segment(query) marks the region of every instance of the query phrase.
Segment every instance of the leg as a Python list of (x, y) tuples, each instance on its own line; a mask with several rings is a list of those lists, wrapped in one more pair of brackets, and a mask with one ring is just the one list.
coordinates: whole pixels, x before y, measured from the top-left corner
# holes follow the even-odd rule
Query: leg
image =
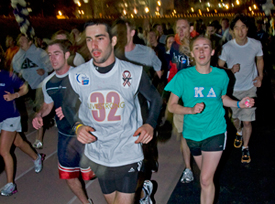
[(116, 191), (110, 194), (104, 194), (104, 196), (108, 204), (122, 204), (120, 203), (127, 204), (133, 204), (134, 200), (134, 193), (123, 193)]
[(42, 128), (38, 129), (35, 142), (32, 144), (33, 147), (37, 149), (42, 149), (43, 145), (43, 137), (45, 132), (45, 128), (44, 127), (40, 127)]
[(213, 182), (215, 172), (220, 160), (223, 151), (209, 152), (202, 151), (201, 168), (200, 182), (201, 186), (201, 204), (213, 204), (214, 200), (215, 192), (214, 180)]
[(242, 131), (241, 125), (241, 121), (237, 118), (234, 118), (233, 121), (233, 123), (237, 131), (240, 132)]
[[(190, 165), (191, 155), (190, 150), (188, 146), (185, 138), (181, 136), (181, 149), (183, 157), (183, 158), (185, 165), (186, 168), (191, 169), (191, 163)], [(181, 132), (180, 134), (182, 134)]]
[(16, 138), (15, 136), (14, 144), (15, 146), (20, 148), (23, 152), (30, 156), (33, 160), (36, 160), (38, 156), (37, 154), (30, 146), (26, 141), (24, 141), (19, 133), (16, 133)]
[(11, 132), (3, 130), (1, 130), (0, 145), (0, 152), (5, 164), (5, 169), (7, 177), (7, 183), (13, 183), (14, 164), (14, 162), (10, 152), (11, 147), (15, 138), (16, 132)]
[(189, 183), (193, 181), (194, 179), (193, 173), (191, 169), (191, 153), (186, 141), (186, 139), (182, 137), (182, 133), (181, 136), (181, 149), (183, 157), (184, 162), (185, 164), (185, 168), (182, 174), (181, 181), (183, 183)]
[(252, 132), (252, 125), (250, 121), (243, 121), (243, 139), (244, 143), (243, 145), (244, 147), (248, 147), (248, 145)]
[(73, 193), (74, 193), (83, 204), (85, 204), (89, 203), (88, 198), (85, 192), (79, 179), (78, 178), (74, 178), (72, 179), (68, 179), (66, 180), (68, 185)]

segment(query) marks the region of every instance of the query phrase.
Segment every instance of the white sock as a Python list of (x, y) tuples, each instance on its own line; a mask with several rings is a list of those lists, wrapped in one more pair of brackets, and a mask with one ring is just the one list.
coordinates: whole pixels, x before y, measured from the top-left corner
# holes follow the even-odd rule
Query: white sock
[(242, 146), (242, 150), (247, 149), (248, 149), (248, 145), (247, 147)]

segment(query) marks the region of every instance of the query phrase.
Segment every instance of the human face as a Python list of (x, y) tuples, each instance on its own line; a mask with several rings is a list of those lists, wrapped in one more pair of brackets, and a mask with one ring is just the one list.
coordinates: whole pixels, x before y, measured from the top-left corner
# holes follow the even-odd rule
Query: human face
[(172, 49), (171, 48), (172, 43), (175, 41), (174, 37), (172, 36), (168, 38), (167, 41), (166, 45), (167, 49), (168, 50)]
[(157, 41), (157, 37), (155, 32), (149, 32), (148, 35), (148, 41), (151, 46), (157, 46), (158, 42)]
[(222, 30), (226, 30), (229, 26), (229, 24), (227, 20), (222, 20), (221, 27), (222, 25)]
[(214, 54), (214, 50), (212, 50), (211, 43), (212, 42), (208, 39), (203, 37), (199, 37), (199, 38), (195, 40), (193, 44), (191, 53), (192, 57), (194, 57), (196, 64), (196, 65), (201, 67), (204, 66), (210, 66), (210, 62), (211, 56), (215, 55)]
[(68, 52), (65, 53), (63, 52), (58, 44), (52, 44), (54, 45), (50, 45), (47, 50), (48, 52), (49, 57), (51, 64), (53, 68), (57, 73), (61, 75), (67, 72), (66, 68), (68, 68), (67, 61), (67, 60), (70, 55), (70, 53)]
[(116, 39), (115, 35), (111, 40), (105, 25), (100, 24), (98, 25), (94, 25), (86, 27), (85, 34), (86, 32), (86, 40), (87, 46), (91, 54), (94, 61), (93, 61), (95, 65), (101, 67), (105, 67), (113, 63), (115, 59), (114, 52), (114, 47), (116, 43)]
[(190, 35), (190, 27), (188, 21), (183, 19), (181, 19), (177, 21), (176, 26), (176, 33), (178, 34), (181, 41), (185, 38), (189, 39)]
[(163, 29), (161, 25), (158, 25), (156, 28), (159, 33), (159, 35), (163, 35)]
[(211, 35), (215, 34), (215, 30), (216, 31), (214, 27), (212, 26), (207, 26), (206, 32), (206, 36), (210, 37)]
[(23, 36), (22, 35), (19, 39), (19, 42), (18, 40), (21, 49), (25, 51), (26, 51), (30, 48), (31, 44), (31, 41), (28, 41), (27, 37)]
[(246, 41), (247, 37), (248, 27), (240, 20), (238, 20), (235, 25), (233, 29), (233, 31), (235, 38), (237, 42), (242, 42)]

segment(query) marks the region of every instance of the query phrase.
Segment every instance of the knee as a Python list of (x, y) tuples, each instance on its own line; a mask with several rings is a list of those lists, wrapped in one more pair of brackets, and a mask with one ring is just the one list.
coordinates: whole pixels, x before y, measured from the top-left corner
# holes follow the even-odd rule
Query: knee
[(246, 127), (251, 127), (251, 122), (249, 121), (243, 121), (243, 126)]
[(201, 176), (200, 181), (201, 188), (207, 188), (213, 184), (213, 178), (205, 177), (206, 176)]
[(0, 155), (4, 158), (10, 155), (10, 151), (7, 151), (1, 148), (0, 151)]

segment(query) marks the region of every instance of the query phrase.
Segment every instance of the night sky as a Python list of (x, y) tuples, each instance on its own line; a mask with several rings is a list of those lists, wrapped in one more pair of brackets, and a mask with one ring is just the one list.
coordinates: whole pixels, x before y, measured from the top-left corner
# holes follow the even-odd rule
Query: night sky
[[(75, 7), (73, 0), (27, 0), (28, 5), (32, 10), (33, 11), (29, 14), (32, 16), (38, 16), (42, 17), (55, 16), (58, 10), (63, 10), (70, 12), (69, 10)], [(11, 4), (11, 0), (1, 0), (0, 9), (0, 16), (3, 15), (7, 16), (12, 15), (13, 15), (13, 9), (10, 4)]]

